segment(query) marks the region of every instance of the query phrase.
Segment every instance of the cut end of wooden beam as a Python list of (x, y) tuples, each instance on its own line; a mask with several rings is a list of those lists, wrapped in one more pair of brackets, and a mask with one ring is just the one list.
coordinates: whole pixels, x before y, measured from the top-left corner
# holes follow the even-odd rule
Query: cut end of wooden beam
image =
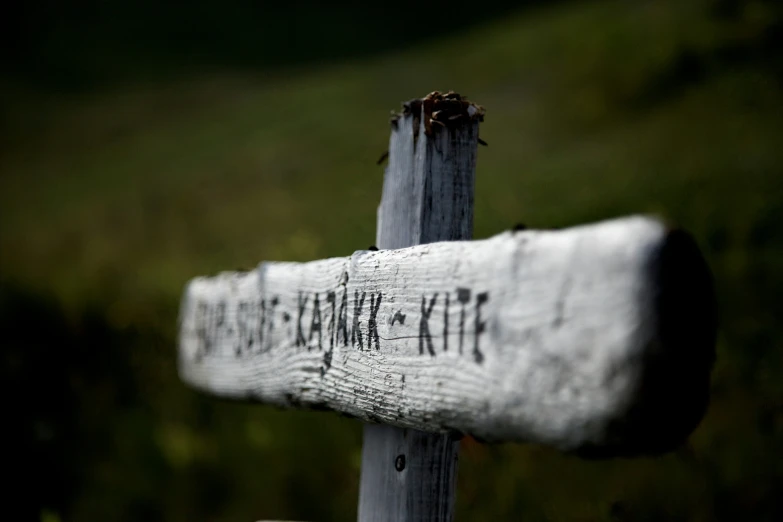
[(630, 456), (642, 454), (659, 454), (677, 449), (698, 425), (706, 412), (709, 402), (710, 374), (714, 364), (717, 326), (717, 310), (712, 277), (708, 266), (693, 238), (685, 231), (677, 229), (668, 232), (659, 248), (650, 257), (649, 270), (654, 282), (652, 299), (656, 320), (656, 336), (642, 356), (640, 367), (642, 371), (636, 387), (633, 404), (621, 417), (614, 421), (608, 431), (616, 430), (623, 435), (610, 445), (582, 447), (576, 452), (585, 457)]

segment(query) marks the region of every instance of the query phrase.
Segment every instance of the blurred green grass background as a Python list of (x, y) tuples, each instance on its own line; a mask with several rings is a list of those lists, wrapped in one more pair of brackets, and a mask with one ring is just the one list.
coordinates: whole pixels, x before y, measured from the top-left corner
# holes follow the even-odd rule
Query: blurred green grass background
[(304, 260), (348, 254), (373, 243), (383, 170), (374, 163), (389, 141), (388, 113), (404, 100), (436, 89), (460, 91), (487, 108), (477, 169), (475, 238), (488, 237), (521, 221), (534, 228), (560, 227), (633, 213), (655, 213), (693, 232), (715, 274), (721, 321), (710, 411), (682, 451), (660, 458), (587, 462), (540, 447), (462, 443), (456, 520), (595, 521), (783, 520), (783, 274), (783, 11), (777, 2), (756, 0), (637, 1), (587, 0), (507, 6), (501, 3), (416, 5), (345, 9), (293, 4), (264, 11), (242, 2), (153, 8), (151, 3), (39, 3), (15, 13), (18, 22), (6, 36), (19, 50), (0, 79), (0, 322), (3, 334), (2, 386), (8, 409), (4, 430), (12, 445), (11, 473), (36, 502), (17, 498), (20, 520), (347, 520), (356, 518), (362, 425), (335, 415), (220, 402), (187, 389), (176, 378), (175, 329), (181, 288), (193, 276), (255, 265), (262, 260)]

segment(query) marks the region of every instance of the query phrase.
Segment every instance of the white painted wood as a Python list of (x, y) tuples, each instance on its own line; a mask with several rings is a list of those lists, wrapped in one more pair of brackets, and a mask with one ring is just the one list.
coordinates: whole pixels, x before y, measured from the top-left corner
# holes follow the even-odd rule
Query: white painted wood
[(556, 231), (507, 232), (482, 241), (443, 242), (387, 251), (358, 251), (351, 256), (304, 263), (262, 263), (256, 271), (195, 279), (187, 286), (181, 308), (179, 370), (183, 379), (197, 388), (217, 395), (287, 406), (334, 410), (366, 420), (427, 431), (468, 433), (487, 440), (536, 442), (590, 455), (621, 454), (663, 450), (683, 439), (703, 414), (714, 347), (714, 314), (709, 274), (697, 249), (683, 233), (670, 233), (659, 221), (645, 217), (631, 217)]
[(399, 428), (391, 425), (367, 423), (364, 430), (358, 518), (359, 522), (382, 522), (418, 520), (444, 522), (453, 520), (459, 445), (459, 438), (451, 434), (430, 433), (410, 428)]
[[(401, 116), (394, 125), (390, 140), (389, 167), (385, 171), (382, 201), (379, 207), (376, 244), (383, 249), (392, 249), (445, 240), (466, 240), (472, 238), (476, 154), (478, 133), (478, 120), (466, 119), (459, 124), (427, 134), (424, 122), (428, 116), (423, 106), (418, 121), (411, 114)], [(358, 522), (390, 522), (414, 520), (446, 522), (453, 520), (459, 445), (458, 437), (383, 424), (369, 423), (364, 428)]]

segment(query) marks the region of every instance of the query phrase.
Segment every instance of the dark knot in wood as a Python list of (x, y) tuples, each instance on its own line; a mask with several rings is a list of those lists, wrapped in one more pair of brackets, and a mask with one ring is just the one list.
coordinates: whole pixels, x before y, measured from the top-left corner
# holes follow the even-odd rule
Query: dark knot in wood
[(404, 454), (401, 454), (396, 457), (395, 462), (395, 469), (399, 472), (403, 471), (405, 468), (406, 463), (406, 459)]

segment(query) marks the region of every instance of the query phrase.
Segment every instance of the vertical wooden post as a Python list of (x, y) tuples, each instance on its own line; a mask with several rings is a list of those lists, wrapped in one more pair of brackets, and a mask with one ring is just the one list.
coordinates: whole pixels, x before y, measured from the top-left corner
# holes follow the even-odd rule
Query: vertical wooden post
[[(393, 126), (389, 149), (389, 164), (385, 173), (382, 198), (378, 211), (377, 246), (382, 249), (394, 249), (438, 241), (471, 239), (472, 235), (476, 155), (478, 139), (478, 120), (465, 118), (459, 125), (433, 128), (431, 135), (425, 132), (424, 118), (428, 116), (422, 112), (402, 115)], [(452, 521), (453, 516), (459, 441), (455, 437), (375, 424), (366, 424), (364, 430), (358, 518), (360, 522), (425, 521)]]

